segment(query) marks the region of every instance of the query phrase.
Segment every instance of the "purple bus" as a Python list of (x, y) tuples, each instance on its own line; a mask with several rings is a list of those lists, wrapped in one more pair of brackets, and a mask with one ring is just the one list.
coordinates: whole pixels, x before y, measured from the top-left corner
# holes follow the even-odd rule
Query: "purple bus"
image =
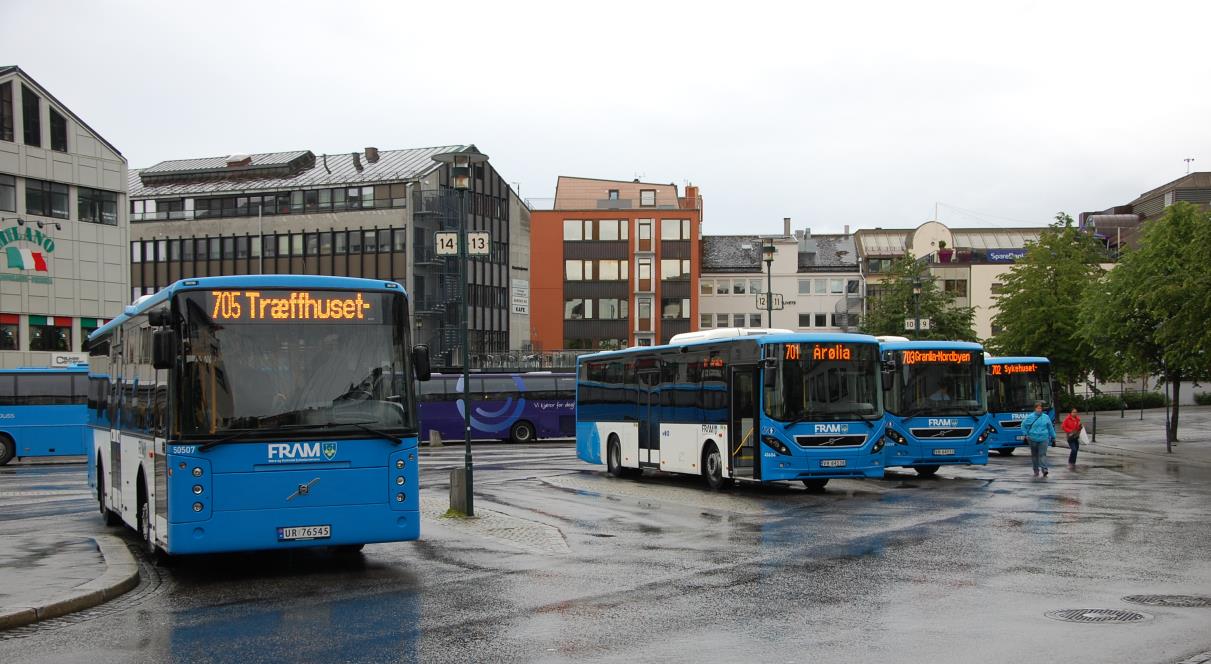
[[(470, 376), (472, 438), (478, 440), (510, 440), (514, 442), (527, 442), (543, 438), (573, 438), (575, 434), (575, 373), (530, 372), (493, 374), (479, 373)], [(417, 384), (420, 419), (420, 436), (423, 441), (432, 429), (438, 431), (443, 440), (463, 440), (462, 374), (433, 374), (430, 381)]]

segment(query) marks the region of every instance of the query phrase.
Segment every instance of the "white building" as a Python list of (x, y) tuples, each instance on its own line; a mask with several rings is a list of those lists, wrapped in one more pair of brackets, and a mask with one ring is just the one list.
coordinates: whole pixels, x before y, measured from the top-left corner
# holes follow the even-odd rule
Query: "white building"
[(121, 153), (18, 67), (0, 67), (0, 367), (57, 365), (84, 359), (82, 340), (94, 328), (121, 312), (128, 299), (126, 160)]
[[(814, 235), (808, 230), (790, 232), (790, 220), (784, 220), (784, 234), (771, 236), (743, 235), (704, 237), (702, 243), (702, 272), (699, 284), (699, 329), (726, 327), (770, 327), (806, 331), (856, 331), (860, 322), (862, 282), (852, 235)], [(766, 291), (767, 283), (772, 284), (772, 293), (782, 296), (783, 308), (772, 311), (772, 325), (767, 319), (766, 309), (758, 307), (758, 296)], [(775, 251), (768, 275), (762, 252), (763, 243), (772, 243)]]

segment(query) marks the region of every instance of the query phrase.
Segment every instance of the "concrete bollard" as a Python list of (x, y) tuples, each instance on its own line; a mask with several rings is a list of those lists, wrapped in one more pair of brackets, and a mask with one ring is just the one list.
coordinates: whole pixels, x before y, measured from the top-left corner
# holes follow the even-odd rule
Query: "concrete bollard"
[(441, 435), (439, 431), (435, 429), (431, 429), (429, 432), (429, 439), (428, 443), (429, 447), (442, 447), (443, 445)]

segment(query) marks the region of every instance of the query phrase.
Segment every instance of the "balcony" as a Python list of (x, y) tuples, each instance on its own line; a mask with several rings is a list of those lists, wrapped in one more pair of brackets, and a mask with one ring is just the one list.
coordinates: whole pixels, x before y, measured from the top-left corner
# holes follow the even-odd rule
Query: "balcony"
[(639, 199), (616, 199), (587, 197), (579, 198), (563, 197), (558, 200), (558, 206), (555, 198), (526, 198), (526, 204), (532, 210), (662, 210), (679, 209), (679, 204), (677, 200), (670, 201), (665, 198), (657, 198), (655, 205), (641, 205)]
[(413, 215), (436, 215), (451, 218), (457, 218), (458, 206), (458, 196), (451, 190), (446, 189), (430, 190), (412, 189)]
[(420, 266), (440, 266), (444, 265), (446, 258), (437, 255), (434, 248), (430, 246), (414, 246), (413, 260), (415, 265)]

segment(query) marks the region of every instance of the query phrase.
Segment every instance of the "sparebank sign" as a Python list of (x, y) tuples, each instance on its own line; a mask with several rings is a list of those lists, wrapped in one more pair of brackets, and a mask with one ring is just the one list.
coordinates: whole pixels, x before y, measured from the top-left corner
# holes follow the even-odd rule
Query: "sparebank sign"
[(0, 247), (7, 271), (0, 273), (0, 280), (39, 283), (51, 283), (48, 267), (49, 260), (55, 249), (55, 242), (53, 238), (30, 226), (26, 225), (0, 229)]

